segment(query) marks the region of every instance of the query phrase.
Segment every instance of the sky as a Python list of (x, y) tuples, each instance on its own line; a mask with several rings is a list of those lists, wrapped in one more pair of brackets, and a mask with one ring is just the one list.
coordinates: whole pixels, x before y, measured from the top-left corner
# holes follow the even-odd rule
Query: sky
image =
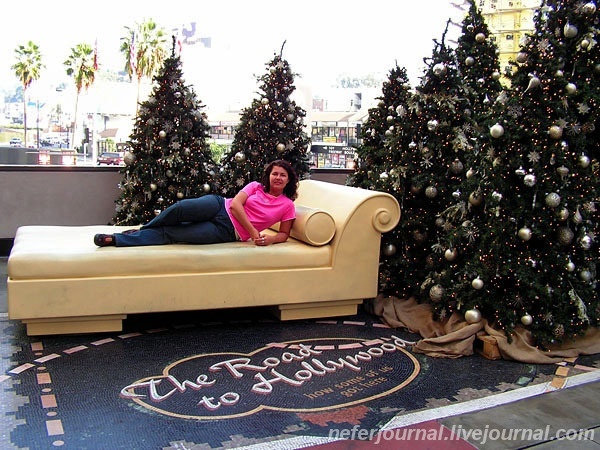
[[(126, 28), (151, 18), (170, 34), (175, 30), (190, 29), (192, 22), (196, 23), (195, 37), (211, 37), (211, 49), (205, 48), (199, 44), (183, 46), (181, 56), (185, 79), (203, 101), (230, 103), (239, 98), (242, 102), (253, 97), (257, 87), (256, 76), (264, 73), (266, 63), (283, 48), (283, 56), (297, 75), (295, 82), (297, 86), (306, 86), (314, 95), (332, 85), (340, 75), (362, 76), (372, 74), (384, 79), (396, 64), (406, 68), (412, 84), (417, 84), (424, 68), (423, 59), (431, 56), (435, 40), (441, 40), (448, 18), (460, 24), (465, 13), (452, 5), (463, 0), (304, 0), (297, 2), (266, 0), (198, 0), (190, 2), (143, 0), (105, 0), (101, 2), (76, 2), (72, 0), (29, 0), (25, 9), (21, 3), (12, 1), (3, 7), (5, 14), (0, 33), (0, 90), (7, 90), (18, 84), (11, 67), (15, 59), (14, 49), (30, 40), (39, 45), (45, 66), (42, 76), (36, 83), (38, 91), (50, 90), (62, 81), (71, 82), (66, 76), (63, 63), (75, 45), (86, 42), (97, 49), (100, 68), (122, 69), (125, 61), (119, 51), (120, 38), (126, 35)], [(455, 38), (460, 32), (460, 27), (451, 25), (448, 35)]]

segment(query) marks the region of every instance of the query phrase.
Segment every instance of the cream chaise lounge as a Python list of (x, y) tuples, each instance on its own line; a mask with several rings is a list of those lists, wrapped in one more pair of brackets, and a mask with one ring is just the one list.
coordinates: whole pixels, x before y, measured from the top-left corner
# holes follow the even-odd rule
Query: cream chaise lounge
[(130, 314), (258, 306), (272, 306), (282, 320), (353, 315), (363, 299), (377, 296), (379, 257), (381, 234), (395, 228), (401, 215), (398, 202), (389, 194), (311, 180), (302, 180), (296, 202), (297, 216), (289, 241), (264, 248), (241, 242), (210, 245), (174, 245), (124, 248), (109, 247), (99, 248), (93, 244), (93, 234), (119, 231), (131, 227), (91, 226), (23, 226), (18, 229), (8, 261), (8, 311), (10, 319), (23, 321), (29, 335), (40, 335), (122, 331), (122, 320)]

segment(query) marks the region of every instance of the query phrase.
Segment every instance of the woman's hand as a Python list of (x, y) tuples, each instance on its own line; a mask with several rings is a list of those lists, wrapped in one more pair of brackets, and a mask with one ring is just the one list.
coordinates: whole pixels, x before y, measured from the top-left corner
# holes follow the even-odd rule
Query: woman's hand
[(271, 242), (270, 236), (262, 234), (259, 234), (259, 236), (253, 240), (256, 246), (265, 246), (270, 244)]

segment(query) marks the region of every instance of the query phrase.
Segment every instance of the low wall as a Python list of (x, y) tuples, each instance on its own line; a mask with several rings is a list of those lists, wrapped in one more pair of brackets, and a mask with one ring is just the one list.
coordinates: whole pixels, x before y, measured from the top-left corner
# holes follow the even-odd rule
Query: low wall
[[(68, 226), (108, 224), (114, 216), (115, 202), (120, 192), (118, 186), (122, 179), (118, 166), (34, 166), (0, 165), (0, 256), (9, 255), (17, 228), (24, 225), (59, 225)], [(349, 171), (315, 170), (311, 175), (312, 179), (339, 184), (344, 184)]]

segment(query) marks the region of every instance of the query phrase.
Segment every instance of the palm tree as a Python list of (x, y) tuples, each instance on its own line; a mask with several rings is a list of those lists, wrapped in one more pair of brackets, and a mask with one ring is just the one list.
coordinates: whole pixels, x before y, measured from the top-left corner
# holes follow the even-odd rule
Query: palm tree
[(23, 102), (24, 136), (24, 146), (27, 147), (27, 90), (34, 80), (40, 79), (41, 71), (43, 67), (41, 54), (38, 46), (31, 41), (24, 45), (19, 45), (15, 50), (17, 62), (11, 66), (23, 87)]
[(81, 43), (71, 49), (71, 55), (63, 63), (66, 68), (66, 72), (68, 76), (73, 76), (77, 92), (76, 99), (73, 126), (72, 134), (73, 138), (73, 143), (75, 143), (77, 118), (79, 96), (82, 89), (87, 89), (95, 82), (95, 73), (97, 69), (97, 64), (95, 52), (89, 44)]
[(135, 76), (137, 83), (137, 88), (136, 111), (139, 104), (140, 96), (140, 85), (143, 77), (152, 78), (159, 70), (168, 54), (167, 43), (167, 39), (164, 29), (159, 27), (151, 18), (140, 24), (136, 24), (134, 28), (126, 27), (126, 35), (121, 38), (121, 45), (120, 50), (125, 58), (125, 70), (131, 80)]

